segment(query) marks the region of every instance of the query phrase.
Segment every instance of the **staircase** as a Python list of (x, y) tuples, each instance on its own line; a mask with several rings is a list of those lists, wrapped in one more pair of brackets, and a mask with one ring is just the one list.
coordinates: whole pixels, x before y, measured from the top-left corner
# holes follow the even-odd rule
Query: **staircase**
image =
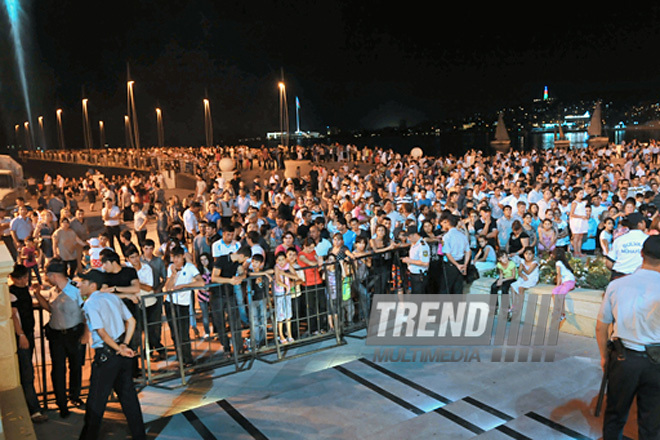
[[(592, 416), (601, 377), (600, 368), (593, 356), (581, 356), (578, 349), (573, 354), (553, 362), (533, 363), (461, 362), (455, 363), (375, 363), (364, 357), (278, 384), (266, 389), (238, 395), (175, 415), (150, 422), (148, 429), (153, 438), (254, 439), (356, 439), (373, 440), (396, 439), (598, 439), (603, 420)], [(634, 437), (635, 423), (631, 419), (625, 432)]]

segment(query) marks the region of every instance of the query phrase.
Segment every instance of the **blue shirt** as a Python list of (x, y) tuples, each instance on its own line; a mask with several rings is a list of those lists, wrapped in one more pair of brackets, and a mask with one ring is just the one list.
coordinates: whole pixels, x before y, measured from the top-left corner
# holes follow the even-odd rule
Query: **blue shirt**
[(344, 245), (350, 250), (348, 251), (352, 251), (357, 235), (356, 233), (349, 229), (343, 235), (343, 237)]
[(104, 343), (97, 331), (103, 328), (111, 338), (116, 341), (125, 331), (125, 321), (132, 317), (131, 313), (119, 297), (115, 294), (95, 291), (84, 304), (83, 307), (87, 324), (92, 336), (92, 342), (91, 347), (95, 349), (102, 347)]

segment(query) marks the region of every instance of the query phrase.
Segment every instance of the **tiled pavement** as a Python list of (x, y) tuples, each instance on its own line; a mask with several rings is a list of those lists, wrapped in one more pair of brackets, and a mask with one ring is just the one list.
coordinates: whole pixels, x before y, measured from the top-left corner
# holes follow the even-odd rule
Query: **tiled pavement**
[[(171, 387), (146, 387), (139, 394), (150, 439), (362, 439), (369, 440), (438, 438), (443, 439), (599, 439), (602, 420), (594, 417), (593, 412), (601, 376), (595, 340), (561, 333), (554, 363), (515, 362), (505, 363), (491, 362), (489, 348), (480, 348), (481, 362), (374, 362), (374, 347), (365, 346), (365, 340), (347, 336), (345, 345), (277, 363), (255, 362), (250, 370), (223, 376), (224, 369), (194, 375), (186, 387), (176, 387), (177, 381), (170, 382)], [(61, 421), (53, 411), (50, 422), (36, 427), (38, 438), (64, 440), (78, 438), (83, 416), (78, 410), (69, 418)], [(128, 436), (118, 404), (110, 404), (101, 438), (122, 439)], [(629, 438), (637, 438), (633, 411), (625, 433)], [(287, 353), (294, 356), (296, 349)]]

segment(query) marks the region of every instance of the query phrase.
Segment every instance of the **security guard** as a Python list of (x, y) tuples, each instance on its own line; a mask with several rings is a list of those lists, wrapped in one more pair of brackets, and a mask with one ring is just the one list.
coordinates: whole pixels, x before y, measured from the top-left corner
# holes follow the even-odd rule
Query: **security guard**
[(67, 276), (67, 264), (59, 258), (53, 258), (46, 268), (46, 277), (54, 287), (50, 294), (50, 301), (43, 296), (39, 288), (34, 289), (35, 296), (42, 308), (51, 313), (50, 319), (45, 328), (45, 334), (48, 339), (52, 364), (51, 376), (57, 404), (61, 418), (67, 418), (70, 414), (67, 404), (66, 375), (67, 371), (66, 364), (68, 359), (69, 381), (69, 397), (72, 404), (77, 407), (82, 407), (83, 403), (80, 398), (82, 372), (83, 346), (81, 342), (85, 329), (84, 318), (82, 310), (83, 301), (79, 289)]
[[(612, 281), (607, 288), (601, 306), (596, 327), (596, 335), (601, 357), (601, 363), (608, 380), (607, 401), (603, 424), (603, 440), (620, 439), (633, 401), (636, 396), (638, 411), (638, 431), (640, 439), (660, 439), (660, 320), (660, 292), (657, 288), (660, 284), (660, 236), (656, 235), (647, 237), (641, 252), (643, 260), (641, 268), (624, 278)], [(612, 326), (611, 341), (609, 340), (610, 326)]]
[(642, 263), (641, 250), (645, 240), (648, 236), (644, 231), (646, 225), (643, 214), (637, 212), (633, 212), (624, 218), (625, 223), (629, 231), (615, 239), (607, 256), (606, 261), (607, 267), (611, 269), (611, 280), (633, 273)]
[(110, 392), (114, 389), (119, 399), (133, 439), (146, 439), (146, 434), (141, 409), (132, 379), (132, 358), (136, 355), (128, 345), (135, 331), (136, 321), (128, 309), (117, 295), (99, 291), (105, 280), (105, 274), (94, 269), (81, 275), (80, 293), (84, 296), (88, 296), (83, 308), (88, 328), (91, 334), (91, 346), (95, 351), (84, 423), (80, 439), (98, 439), (102, 420)]
[(471, 256), (468, 238), (456, 228), (458, 222), (458, 218), (449, 212), (444, 212), (441, 216), (441, 224), (444, 231), (442, 251), (444, 255), (444, 274), (445, 280), (441, 285), (441, 292), (447, 294), (462, 294), (463, 291), (464, 281)]
[(407, 264), (410, 274), (411, 294), (422, 294), (426, 293), (426, 287), (428, 279), (428, 270), (430, 259), (430, 249), (428, 244), (423, 240), (415, 227), (407, 229), (405, 233), (410, 244), (409, 255), (401, 259), (403, 263)]

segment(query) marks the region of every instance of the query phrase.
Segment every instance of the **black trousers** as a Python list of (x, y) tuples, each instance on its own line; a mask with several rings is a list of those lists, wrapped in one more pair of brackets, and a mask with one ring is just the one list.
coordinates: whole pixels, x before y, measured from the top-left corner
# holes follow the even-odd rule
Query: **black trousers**
[(428, 280), (428, 274), (426, 273), (416, 274), (410, 273), (409, 276), (411, 288), (411, 294), (425, 294)]
[[(446, 294), (462, 294), (464, 285), (464, 276), (453, 263), (445, 262), (443, 264), (443, 272), (444, 280), (441, 284), (440, 288), (441, 293)], [(458, 261), (461, 265), (463, 260)]]
[(89, 391), (84, 419), (84, 425), (79, 438), (83, 440), (95, 440), (99, 438), (100, 429), (110, 392), (114, 390), (118, 397), (130, 431), (133, 439), (141, 440), (146, 438), (146, 434), (141, 409), (136, 391), (133, 384), (132, 373), (132, 359), (117, 355), (113, 350), (97, 349), (92, 366)]
[(234, 286), (230, 284), (224, 284), (216, 288), (212, 288), (210, 297), (211, 313), (211, 319), (213, 324), (214, 330), (217, 334), (225, 353), (229, 353), (231, 347), (226, 328), (225, 311), (229, 322), (229, 330), (231, 333), (231, 342), (236, 350), (240, 350), (242, 346), (241, 326), (238, 307), (233, 288)]
[[(181, 349), (181, 358), (179, 361), (185, 364), (191, 363), (193, 359), (190, 338), (190, 314), (189, 316), (190, 308), (188, 305), (181, 305), (173, 304), (169, 301), (165, 301), (165, 309), (173, 340)], [(176, 326), (174, 321), (176, 318)]]
[(660, 364), (653, 363), (645, 353), (625, 349), (625, 360), (617, 360), (617, 355), (615, 351), (611, 352), (609, 357), (607, 398), (603, 424), (603, 440), (609, 440), (620, 439), (635, 395), (637, 399), (637, 411), (638, 435), (640, 440), (660, 439)]
[(84, 330), (84, 325), (82, 324), (73, 329), (65, 331), (59, 331), (51, 329), (47, 332), (52, 363), (51, 377), (56, 398), (56, 403), (59, 409), (63, 410), (67, 408), (67, 389), (66, 385), (67, 365), (68, 360), (69, 392), (69, 399), (74, 400), (79, 399), (81, 389), (82, 369), (82, 365), (84, 353), (80, 339)]
[(162, 325), (163, 301), (161, 296), (153, 306), (146, 307), (146, 315), (147, 319), (146, 328), (146, 334), (148, 335), (149, 349), (152, 350), (159, 350), (163, 348), (161, 339)]
[(120, 238), (120, 233), (121, 231), (120, 226), (106, 226), (106, 231), (109, 235), (110, 247), (111, 247), (116, 250), (118, 249), (115, 246), (115, 239), (116, 241), (118, 246), (121, 243)]

